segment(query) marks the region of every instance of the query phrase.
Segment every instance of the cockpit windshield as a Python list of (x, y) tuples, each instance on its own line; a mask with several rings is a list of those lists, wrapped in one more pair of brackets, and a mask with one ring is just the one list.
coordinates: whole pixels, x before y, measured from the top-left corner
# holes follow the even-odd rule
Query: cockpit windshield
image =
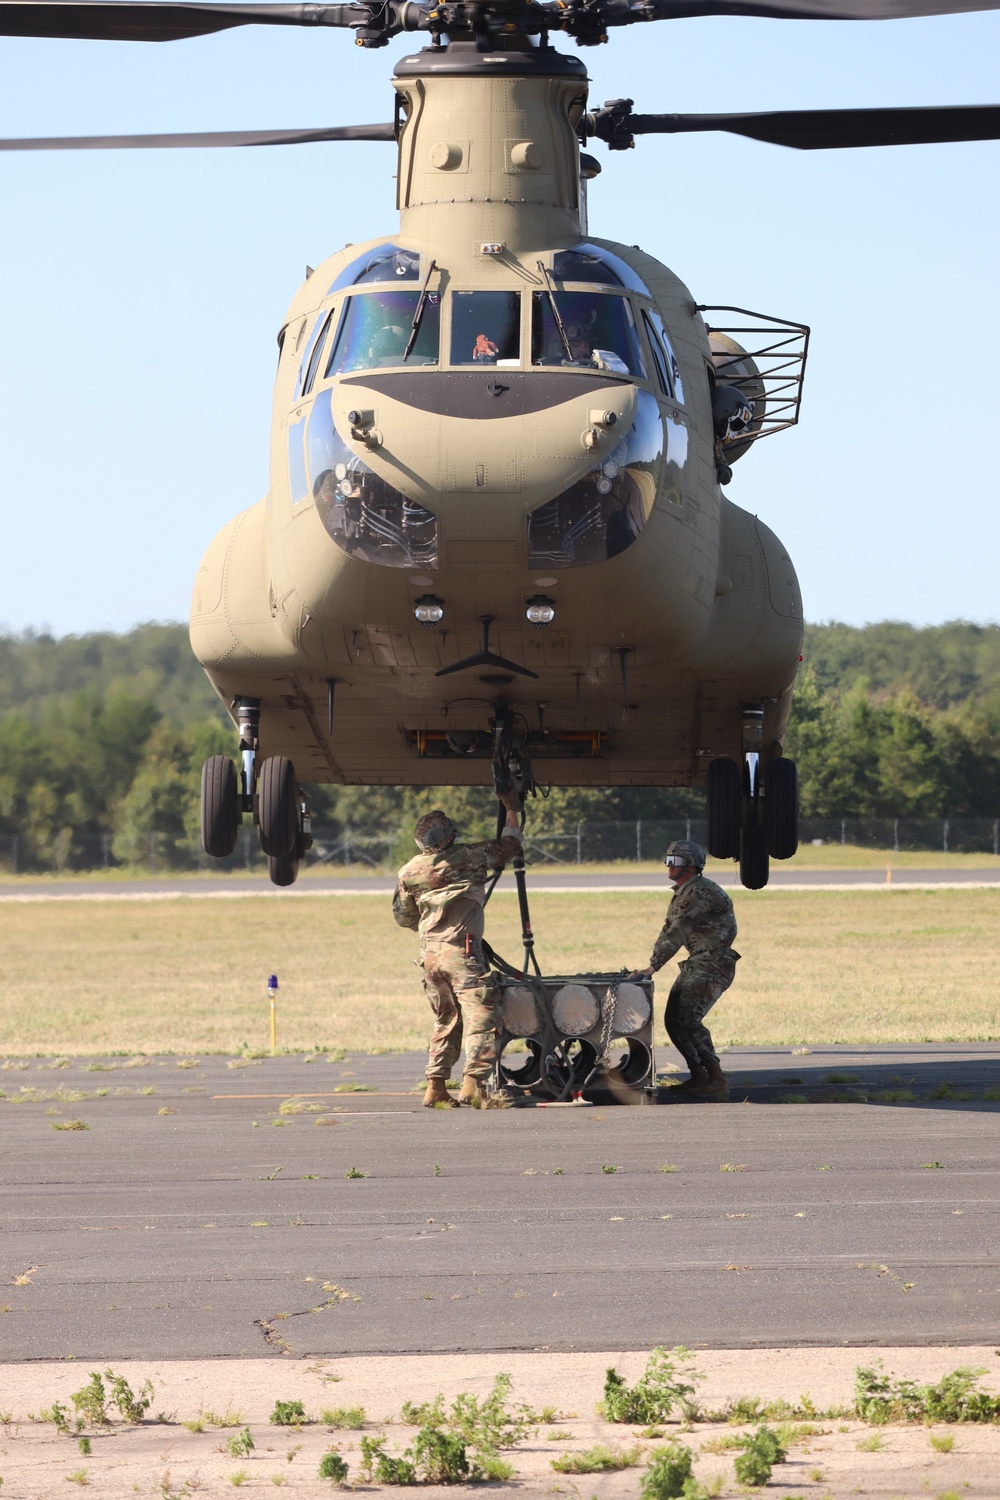
[(651, 300), (649, 289), (632, 267), (620, 257), (600, 246), (585, 242), (554, 254), (551, 274), (556, 283), (577, 282), (621, 287)]
[(438, 361), (440, 310), (440, 296), (430, 292), (424, 301), (416, 337), (407, 355), (421, 294), (416, 289), (404, 291), (381, 291), (353, 295), (348, 299), (325, 372), (325, 378), (355, 371), (404, 365), (411, 366), (437, 365)]
[(368, 250), (348, 263), (338, 274), (328, 290), (328, 296), (339, 290), (366, 283), (381, 282), (414, 281), (419, 279), (419, 253), (403, 249), (392, 243), (385, 243)]
[(598, 293), (557, 291), (552, 294), (537, 292), (532, 295), (532, 364), (537, 365), (560, 365), (602, 370), (609, 373), (647, 378), (631, 304), (625, 297)]

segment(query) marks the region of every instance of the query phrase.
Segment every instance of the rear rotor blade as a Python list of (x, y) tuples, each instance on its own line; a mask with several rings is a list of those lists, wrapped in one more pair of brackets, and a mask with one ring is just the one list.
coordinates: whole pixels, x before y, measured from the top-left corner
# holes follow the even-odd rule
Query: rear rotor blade
[(653, 19), (690, 18), (704, 16), (731, 16), (785, 19), (846, 20), (897, 19), (1000, 9), (1000, 0), (648, 0)]
[(717, 114), (631, 115), (628, 101), (615, 101), (588, 116), (588, 132), (607, 142), (614, 149), (628, 148), (634, 135), (722, 131), (773, 144), (806, 150), (940, 143), (1000, 139), (1000, 105), (789, 111)]
[(161, 42), (199, 36), (249, 24), (343, 27), (363, 24), (369, 8), (363, 5), (340, 4), (276, 3), (249, 4), (235, 3), (203, 4), (177, 0), (0, 0), (0, 35), (34, 37)]
[(24, 138), (0, 139), (0, 151), (19, 151), (212, 147), (238, 147), (342, 141), (391, 141), (395, 139), (395, 129), (392, 123), (295, 130), (232, 131), (71, 137), (63, 138)]

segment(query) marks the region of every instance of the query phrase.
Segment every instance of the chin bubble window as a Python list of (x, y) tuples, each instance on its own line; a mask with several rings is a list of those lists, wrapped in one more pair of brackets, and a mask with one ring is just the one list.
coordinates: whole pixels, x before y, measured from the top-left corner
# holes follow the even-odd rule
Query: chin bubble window
[(437, 563), (437, 525), (435, 515), (397, 490), (375, 472), (355, 453), (338, 430), (332, 414), (330, 389), (318, 395), (310, 415), (306, 443), (309, 486), (316, 506), (328, 534), (343, 551), (365, 561), (390, 567), (435, 567)]
[(659, 489), (664, 457), (664, 431), (658, 404), (652, 393), (639, 390), (634, 423), (617, 444), (596, 457), (593, 468), (563, 492), (528, 516), (528, 547), (530, 568), (568, 568), (606, 561), (627, 549), (636, 540), (651, 512)]
[(646, 372), (631, 304), (625, 297), (581, 291), (532, 294), (532, 364), (537, 365), (572, 367), (646, 379)]
[(425, 366), (438, 364), (440, 301), (437, 292), (429, 293), (422, 301), (418, 290), (398, 291), (387, 290), (353, 295), (349, 298), (325, 372), (326, 378), (356, 371), (397, 366)]
[(454, 292), (451, 301), (451, 365), (516, 366), (520, 364), (520, 294), (515, 291), (493, 291), (489, 292)]

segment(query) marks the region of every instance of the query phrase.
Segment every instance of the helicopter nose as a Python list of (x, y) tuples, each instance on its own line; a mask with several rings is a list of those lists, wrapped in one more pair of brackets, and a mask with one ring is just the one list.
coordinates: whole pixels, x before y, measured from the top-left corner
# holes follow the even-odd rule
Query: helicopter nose
[[(440, 372), (433, 377), (381, 376), (367, 379), (364, 397), (360, 385), (345, 381), (336, 398), (338, 429), (350, 431), (349, 414), (364, 401), (370, 421), (369, 433), (378, 432), (379, 446), (365, 448), (363, 435), (351, 442), (372, 466), (416, 499), (433, 504), (437, 497), (464, 494), (474, 497), (495, 494), (517, 495), (526, 511), (534, 508), (592, 469), (602, 453), (610, 453), (630, 427), (637, 409), (637, 388), (629, 382), (555, 372), (526, 375), (503, 370), (486, 378)], [(397, 471), (393, 480), (388, 465)]]

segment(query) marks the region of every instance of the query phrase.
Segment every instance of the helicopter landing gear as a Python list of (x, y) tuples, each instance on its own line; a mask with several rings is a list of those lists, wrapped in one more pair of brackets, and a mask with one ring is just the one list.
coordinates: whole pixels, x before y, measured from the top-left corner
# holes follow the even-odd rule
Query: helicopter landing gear
[(739, 767), (735, 761), (727, 757), (720, 757), (711, 761), (708, 768), (706, 791), (707, 834), (706, 839), (708, 852), (713, 858), (729, 859), (738, 857), (740, 843), (742, 790)]
[(278, 858), (291, 856), (295, 849), (298, 824), (295, 776), (292, 762), (285, 756), (274, 756), (264, 760), (260, 767), (258, 783), (258, 816), (262, 849), (267, 856)]
[(767, 885), (769, 873), (769, 855), (764, 835), (764, 791), (762, 777), (763, 703), (743, 704), (741, 742), (743, 795), (739, 852), (740, 880), (747, 889), (760, 889)]
[(798, 849), (798, 782), (795, 761), (779, 757), (768, 764), (765, 777), (764, 832), (767, 847), (772, 857), (779, 859), (790, 859)]
[(202, 841), (205, 852), (215, 858), (224, 858), (232, 853), (236, 844), (238, 827), (242, 816), (241, 800), (238, 791), (235, 765), (230, 757), (216, 754), (203, 764), (201, 786), (201, 823)]

